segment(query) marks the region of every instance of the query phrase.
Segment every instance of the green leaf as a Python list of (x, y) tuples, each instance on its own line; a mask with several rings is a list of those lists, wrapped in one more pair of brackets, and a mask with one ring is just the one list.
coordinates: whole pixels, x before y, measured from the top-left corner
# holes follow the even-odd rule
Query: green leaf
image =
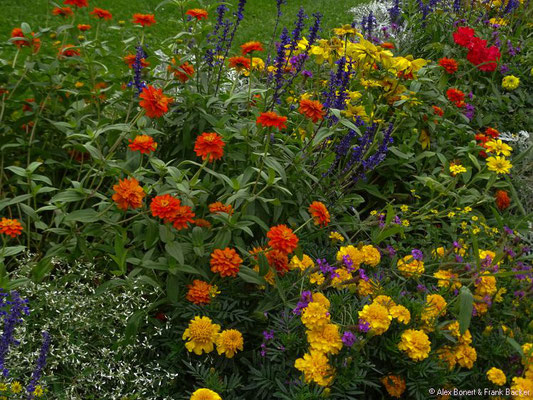
[(66, 190), (61, 192), (55, 195), (50, 201), (50, 203), (65, 203), (79, 201), (85, 198), (85, 195), (77, 190), (73, 189), (68, 189)]
[(85, 223), (94, 222), (98, 220), (98, 213), (93, 209), (85, 209), (81, 210), (77, 210), (70, 213), (66, 215), (65, 220), (68, 222), (76, 221)]
[(523, 351), (521, 347), (514, 339), (510, 337), (506, 337), (507, 342), (516, 350), (521, 357), (524, 357), (524, 355)]
[(403, 229), (401, 225), (395, 225), (391, 227), (384, 230), (380, 232), (374, 240), (375, 245), (376, 244), (380, 244), (381, 242), (389, 237), (394, 235), (402, 231)]
[(242, 266), (238, 274), (245, 282), (261, 285), (266, 285), (267, 283), (258, 273), (251, 269), (247, 267)]
[(179, 264), (184, 264), (184, 256), (182, 247), (180, 243), (173, 241), (175, 242), (170, 242), (165, 245), (165, 249), (169, 255), (175, 259)]
[(5, 247), (2, 252), (2, 250), (0, 250), (0, 257), (6, 257), (16, 255), (20, 253), (26, 249), (26, 246), (18, 245), (20, 246), (17, 246)]
[(268, 272), (270, 268), (268, 261), (264, 252), (260, 252), (258, 256), (259, 266), (259, 275), (261, 276), (265, 276)]
[(471, 292), (467, 287), (463, 286), (460, 291), (459, 298), (459, 314), (458, 319), (460, 331), (461, 335), (463, 335), (469, 327), (472, 316), (473, 306), (474, 301), (473, 296)]

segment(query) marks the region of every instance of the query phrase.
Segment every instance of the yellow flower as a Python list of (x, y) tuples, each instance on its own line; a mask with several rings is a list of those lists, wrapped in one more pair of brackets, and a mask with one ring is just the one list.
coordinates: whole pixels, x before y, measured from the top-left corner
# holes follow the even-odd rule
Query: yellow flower
[(324, 326), (330, 322), (330, 316), (326, 307), (318, 302), (313, 302), (315, 301), (309, 303), (307, 307), (303, 311), (301, 317), (302, 323), (309, 329), (318, 329)]
[(407, 212), (409, 208), (407, 205), (402, 205), (400, 208), (401, 211), (403, 212)]
[(346, 24), (339, 28), (334, 28), (333, 30), (335, 34), (336, 35), (341, 36), (348, 35), (352, 35), (356, 33), (358, 31), (349, 24)]
[(302, 272), (303, 272), (309, 268), (314, 267), (314, 263), (312, 259), (307, 255), (303, 253), (301, 261), (297, 256), (293, 256), (291, 259), (289, 266), (292, 269), (298, 269)]
[(439, 270), (432, 275), (438, 279), (437, 286), (440, 287), (449, 288), (452, 290), (460, 288), (462, 286), (461, 282), (457, 280), (458, 275), (450, 270)]
[(421, 275), (424, 271), (424, 262), (419, 260), (415, 260), (412, 255), (408, 255), (397, 261), (397, 267), (401, 274), (406, 277), (410, 278), (411, 277), (417, 277)]
[(222, 400), (222, 398), (215, 392), (209, 389), (203, 388), (196, 390), (192, 395), (190, 399), (191, 400)]
[(328, 310), (330, 306), (330, 302), (326, 296), (319, 292), (312, 294), (312, 300), (313, 302), (321, 304), (326, 310)]
[(358, 294), (362, 297), (369, 296), (374, 293), (375, 284), (371, 279), (368, 281), (361, 279), (358, 284), (357, 289)]
[(7, 385), (4, 383), (0, 383), (0, 391), (6, 391), (7, 389)]
[(334, 324), (325, 324), (322, 328), (313, 330), (307, 330), (307, 338), (311, 349), (321, 352), (325, 354), (337, 354), (342, 348), (343, 343), (340, 335), (338, 326)]
[(80, 88), (84, 86), (84, 83), (79, 81), (78, 80), (75, 84), (76, 89), (77, 88)]
[(41, 397), (44, 393), (44, 391), (41, 385), (37, 385), (34, 390), (33, 394), (37, 397)]
[(16, 381), (13, 381), (10, 386), (11, 392), (17, 394), (15, 393), (20, 393), (22, 390), (22, 386), (20, 382)]
[(468, 369), (472, 368), (474, 363), (477, 359), (477, 354), (475, 349), (467, 344), (459, 344), (455, 350), (455, 357), (457, 362), (460, 366)]
[(372, 304), (364, 306), (362, 311), (358, 311), (359, 318), (370, 324), (371, 332), (377, 335), (380, 335), (387, 331), (391, 323), (392, 317), (388, 312), (387, 308), (377, 303), (372, 303)]
[(426, 305), (422, 312), (421, 320), (427, 324), (433, 323), (436, 318), (445, 314), (447, 304), (445, 300), (441, 295), (435, 294), (431, 294), (427, 296)]
[(406, 388), (406, 384), (404, 379), (402, 377), (393, 375), (388, 375), (380, 380), (385, 387), (390, 396), (400, 398)]
[(225, 330), (220, 333), (216, 340), (217, 351), (219, 355), (225, 354), (226, 358), (232, 358), (238, 350), (243, 351), (243, 337), (241, 333), (237, 330), (233, 329), (228, 329), (230, 330)]
[(320, 285), (325, 281), (325, 277), (320, 273), (318, 272), (314, 272), (316, 273), (312, 273), (309, 277), (310, 283)]
[(339, 250), (336, 255), (336, 261), (342, 262), (344, 256), (348, 256), (352, 262), (354, 270), (358, 270), (361, 264), (363, 263), (365, 256), (363, 252), (352, 245), (342, 246)]
[(407, 220), (402, 220), (402, 225), (407, 227), (410, 226), (410, 222)]
[(487, 150), (489, 153), (493, 153), (497, 155), (510, 156), (512, 151), (512, 147), (502, 142), (503, 141), (499, 139), (497, 140), (492, 140), (486, 143), (485, 146)]
[(332, 241), (336, 242), (334, 241), (344, 242), (345, 238), (339, 233), (335, 231), (334, 231), (330, 233), (329, 237)]
[(375, 216), (377, 213), (377, 211), (376, 210), (372, 210), (370, 213), (371, 216)]
[(489, 20), (490, 24), (494, 25), (498, 25), (505, 26), (509, 23), (504, 19), (500, 18), (492, 18), (490, 19)]
[(491, 276), (489, 271), (484, 271), (480, 276), (474, 283), (476, 289), (475, 291), (477, 295), (482, 296), (492, 296), (497, 292), (496, 279), (494, 276)]
[(524, 354), (524, 358), (523, 363), (525, 365), (533, 365), (533, 344), (531, 343), (526, 343), (521, 347)]
[(469, 332), (468, 328), (462, 336), (460, 332), (460, 327), (458, 321), (454, 321), (447, 325), (446, 325), (445, 329), (449, 331), (452, 336), (456, 338), (460, 345), (461, 344), (471, 344), (472, 342), (472, 337), (470, 331)]
[(363, 253), (363, 263), (364, 263), (372, 267), (374, 267), (378, 265), (381, 260), (381, 255), (378, 249), (371, 245), (366, 245), (361, 248), (361, 252)]
[(211, 319), (207, 317), (201, 317), (197, 316), (192, 320), (191, 320), (188, 327), (183, 334), (183, 340), (188, 340), (185, 346), (189, 352), (193, 352), (198, 355), (201, 355), (204, 351), (208, 353), (214, 350), (214, 344), (220, 332), (220, 325), (212, 323)]
[(503, 78), (502, 82), (502, 86), (504, 89), (511, 90), (517, 89), (520, 83), (520, 79), (519, 78), (512, 75), (508, 75)]
[[(533, 395), (533, 380), (525, 378), (518, 377), (514, 377), (512, 380), (513, 383), (511, 387), (511, 391), (513, 392), (513, 399), (518, 400), (522, 400), (531, 399)], [(528, 393), (527, 397), (524, 396), (524, 393)]]
[(304, 373), (305, 382), (314, 382), (321, 386), (328, 386), (333, 380), (334, 369), (329, 364), (327, 356), (321, 352), (311, 349), (309, 353), (304, 354), (303, 358), (300, 358), (295, 361), (295, 368)]
[(455, 176), (459, 174), (467, 172), (467, 169), (460, 164), (456, 164), (452, 163), (449, 167), (449, 170), (452, 176)]
[(493, 383), (499, 386), (505, 385), (506, 381), (506, 377), (502, 370), (494, 367), (493, 367), (489, 370), (488, 370), (486, 374), (488, 379)]
[(455, 217), (456, 213), (452, 211), (447, 214), (448, 218), (452, 218)]
[(399, 350), (404, 351), (412, 360), (417, 361), (422, 361), (428, 357), (431, 349), (431, 343), (427, 334), (420, 330), (409, 329), (403, 332), (401, 336), (401, 340), (398, 346)]
[(341, 288), (346, 287), (344, 283), (353, 279), (352, 275), (347, 269), (343, 268), (338, 268), (336, 271), (336, 276), (332, 279), (331, 283), (333, 287), (337, 288)]
[(493, 156), (487, 158), (487, 165), (489, 170), (497, 173), (498, 174), (504, 174), (509, 173), (510, 169), (512, 168), (512, 164), (504, 157), (498, 156), (495, 157)]
[(390, 308), (389, 312), (392, 317), (398, 320), (398, 322), (405, 324), (409, 324), (411, 316), (409, 310), (405, 307), (401, 305), (397, 305)]

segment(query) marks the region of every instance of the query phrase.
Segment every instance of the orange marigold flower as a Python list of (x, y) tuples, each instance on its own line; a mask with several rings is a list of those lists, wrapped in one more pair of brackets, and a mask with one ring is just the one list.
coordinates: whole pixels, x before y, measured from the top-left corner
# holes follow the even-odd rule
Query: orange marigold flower
[(3, 218), (0, 222), (0, 233), (3, 234), (7, 235), (13, 238), (21, 234), (21, 233), (23, 229), (21, 225), (17, 219), (11, 219)]
[(87, 24), (78, 24), (77, 26), (78, 30), (83, 31), (81, 32), (87, 31), (91, 29), (91, 25)]
[(309, 213), (312, 215), (315, 225), (321, 225), (325, 227), (329, 224), (330, 220), (330, 216), (329, 212), (326, 207), (322, 202), (314, 201), (308, 208)]
[(88, 7), (88, 0), (65, 0), (64, 3), (66, 5), (71, 5), (79, 7), (77, 8)]
[[(123, 57), (124, 62), (128, 65), (129, 68), (132, 68), (136, 60), (136, 55), (134, 54), (129, 54)], [(149, 66), (151, 64), (145, 60), (145, 58), (140, 59), (142, 68), (145, 68)]]
[(67, 16), (71, 16), (74, 14), (71, 8), (69, 7), (56, 7), (52, 10), (52, 14), (54, 15), (66, 17)]
[(458, 69), (458, 64), (456, 60), (448, 58), (440, 58), (438, 62), (440, 66), (444, 68), (444, 69), (448, 74), (452, 74), (456, 72)]
[(188, 291), (186, 297), (187, 300), (193, 303), (198, 305), (205, 304), (209, 304), (211, 301), (211, 297), (213, 297), (216, 291), (216, 287), (204, 281), (195, 279), (192, 284), (188, 284)]
[(256, 125), (261, 125), (264, 127), (276, 127), (280, 130), (286, 128), (285, 122), (287, 121), (287, 117), (281, 116), (274, 112), (268, 111), (270, 112), (264, 112), (260, 114), (256, 121)]
[(503, 190), (498, 190), (495, 195), (495, 201), (497, 206), (499, 210), (503, 210), (507, 209), (510, 205), (511, 200), (509, 196), (508, 195), (507, 191)]
[(142, 25), (143, 27), (148, 26), (157, 23), (153, 14), (143, 14), (137, 13), (133, 15), (133, 23)]
[(385, 49), (394, 49), (395, 47), (393, 43), (389, 42), (384, 42), (380, 44), (381, 47)]
[(112, 14), (107, 10), (95, 7), (92, 12), (89, 13), (97, 18), (107, 20), (111, 20), (112, 18)]
[(304, 99), (300, 101), (300, 105), (299, 112), (309, 119), (311, 119), (315, 123), (318, 121), (323, 119), (325, 112), (323, 109), (323, 105), (318, 101), (308, 100), (309, 99)]
[(113, 186), (113, 189), (115, 192), (112, 197), (113, 201), (116, 203), (118, 208), (125, 211), (129, 208), (136, 209), (142, 207), (142, 201), (145, 196), (145, 193), (143, 189), (135, 178), (126, 178), (122, 180), (119, 180), (118, 184)]
[(289, 271), (289, 262), (288, 257), (286, 253), (282, 251), (273, 249), (267, 252), (266, 257), (270, 266), (276, 270), (280, 276), (282, 276)]
[(72, 44), (68, 44), (61, 47), (58, 52), (58, 58), (67, 58), (81, 55), (80, 51), (73, 45)]
[(197, 8), (195, 9), (189, 9), (185, 14), (193, 18), (195, 18), (198, 20), (207, 19), (208, 17), (208, 13), (206, 10)]
[(211, 271), (215, 273), (219, 273), (223, 277), (232, 276), (230, 277), (235, 277), (240, 270), (240, 266), (243, 261), (236, 251), (233, 249), (227, 247), (224, 249), (215, 249), (211, 255), (210, 266), (211, 264)]
[(229, 64), (230, 68), (234, 68), (238, 71), (246, 70), (250, 69), (250, 59), (242, 56), (235, 56), (237, 57), (233, 57), (229, 58)]
[(209, 205), (209, 211), (214, 214), (221, 213), (226, 213), (230, 215), (232, 215), (234, 211), (232, 205), (228, 204), (229, 205), (226, 205), (221, 202), (216, 202)]
[(440, 107), (433, 105), (432, 107), (435, 115), (442, 116), (443, 116), (444, 112)]
[(285, 225), (281, 224), (270, 228), (271, 229), (267, 232), (267, 236), (270, 240), (268, 244), (274, 249), (279, 250), (283, 252), (288, 254), (292, 252), (296, 249), (299, 240), (292, 230)]
[(173, 65), (169, 65), (167, 68), (169, 72), (173, 73), (174, 77), (183, 83), (187, 82), (194, 74), (195, 71), (193, 66), (188, 61), (176, 67), (176, 61), (173, 57), (171, 61)]
[(146, 110), (146, 115), (151, 118), (157, 118), (163, 115), (168, 112), (168, 104), (172, 102), (173, 99), (164, 95), (162, 89), (157, 89), (150, 85), (149, 85), (144, 88), (139, 97), (142, 99), (139, 104), (142, 107)]
[(261, 43), (258, 41), (249, 41), (251, 42), (247, 42), (240, 46), (242, 55), (244, 56), (252, 52), (257, 51), (262, 51), (264, 50)]
[(195, 142), (194, 150), (196, 154), (204, 160), (209, 156), (209, 163), (222, 158), (224, 152), (223, 151), (225, 144), (221, 136), (214, 132), (210, 133), (205, 132), (198, 136)]
[(157, 144), (152, 137), (142, 134), (144, 135), (137, 135), (132, 142), (131, 138), (129, 141), (130, 142), (129, 147), (132, 151), (139, 151), (143, 154), (148, 154), (156, 150)]
[(189, 223), (193, 223), (195, 215), (190, 206), (182, 205), (177, 207), (175, 213), (169, 220), (177, 230), (180, 230), (188, 228)]
[(176, 215), (182, 202), (178, 199), (168, 194), (164, 195), (160, 195), (153, 198), (150, 205), (152, 216), (161, 218), (162, 219), (169, 220)]
[(198, 218), (192, 222), (194, 224), (199, 227), (202, 227), (209, 228), (213, 225), (207, 220), (202, 218)]

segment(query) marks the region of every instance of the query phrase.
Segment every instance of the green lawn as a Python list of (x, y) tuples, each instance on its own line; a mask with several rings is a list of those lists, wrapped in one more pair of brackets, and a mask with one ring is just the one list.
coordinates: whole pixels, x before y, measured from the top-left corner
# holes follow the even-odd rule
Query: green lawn
[[(129, 23), (132, 14), (136, 12), (147, 13), (155, 13), (158, 23), (151, 31), (152, 39), (164, 38), (170, 36), (179, 29), (177, 23), (179, 15), (178, 8), (174, 5), (167, 5), (157, 10), (154, 9), (162, 0), (89, 0), (90, 9), (95, 6), (108, 9), (113, 13), (114, 21), (123, 20)], [(47, 0), (1, 0), (3, 12), (0, 16), (0, 38), (9, 38), (10, 32), (13, 27), (20, 26), (21, 21), (29, 23), (33, 30), (46, 26), (50, 18), (58, 18), (51, 15), (52, 2)], [(291, 32), (296, 14), (299, 8), (303, 7), (308, 15), (318, 11), (324, 15), (323, 22), (323, 29), (328, 30), (340, 24), (351, 23), (352, 18), (348, 10), (355, 5), (366, 0), (287, 0), (288, 4), (284, 5), (281, 26), (287, 26)], [(248, 0), (245, 9), (245, 17), (239, 30), (235, 42), (235, 47), (248, 40), (257, 40), (268, 41), (271, 37), (276, 17), (276, 0)], [(77, 18), (76, 23), (90, 23), (91, 19), (87, 14)], [(187, 7), (199, 6), (197, 2), (191, 1)], [(238, 0), (227, 0), (234, 5), (233, 11)], [(212, 0), (204, 3), (217, 4), (218, 2)], [(210, 18), (215, 18), (212, 11)], [(63, 0), (57, 0), (58, 4)]]

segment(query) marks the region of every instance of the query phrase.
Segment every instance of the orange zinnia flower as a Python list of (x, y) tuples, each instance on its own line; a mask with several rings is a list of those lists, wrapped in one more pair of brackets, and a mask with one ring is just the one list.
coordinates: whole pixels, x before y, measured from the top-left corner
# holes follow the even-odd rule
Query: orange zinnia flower
[(270, 240), (268, 243), (270, 247), (288, 254), (292, 252), (296, 249), (299, 240), (292, 230), (285, 225), (281, 224), (270, 228), (271, 229), (267, 232), (267, 236)]
[(288, 257), (286, 253), (279, 250), (273, 250), (267, 251), (266, 257), (270, 266), (273, 268), (282, 276), (289, 271), (289, 262)]
[(83, 31), (87, 31), (91, 29), (91, 25), (85, 24), (78, 24), (77, 27), (79, 30), (83, 32)]
[(215, 249), (211, 255), (210, 266), (211, 264), (211, 271), (215, 273), (219, 273), (223, 277), (232, 276), (230, 277), (235, 277), (240, 270), (240, 266), (243, 261), (236, 251), (233, 249), (227, 247), (224, 249)]
[(232, 205), (228, 204), (229, 205), (226, 205), (221, 202), (216, 202), (209, 205), (209, 211), (214, 214), (221, 213), (226, 213), (230, 215), (232, 215), (234, 211)]
[(58, 52), (58, 58), (66, 58), (70, 57), (79, 56), (81, 55), (80, 51), (73, 45), (72, 44), (68, 44), (61, 47)]
[(325, 205), (321, 202), (315, 201), (309, 206), (308, 211), (312, 216), (314, 220), (315, 225), (321, 225), (325, 227), (329, 224), (330, 220), (330, 215)]
[(186, 296), (186, 299), (191, 302), (198, 305), (205, 304), (209, 304), (211, 301), (211, 297), (213, 297), (216, 290), (212, 285), (207, 282), (200, 280), (195, 279), (192, 284), (188, 284), (188, 292)]
[(508, 195), (507, 191), (503, 190), (498, 190), (495, 195), (495, 201), (498, 208), (498, 209), (502, 211), (508, 208), (510, 205), (511, 200)]
[(487, 127), (485, 131), (485, 134), (493, 138), (498, 138), (500, 134), (499, 131), (493, 128), (489, 127)]
[(323, 105), (318, 101), (314, 101), (306, 99), (300, 100), (300, 105), (299, 112), (309, 119), (310, 119), (315, 123), (318, 121), (323, 119), (325, 112), (323, 109)]
[(170, 65), (167, 67), (168, 71), (173, 73), (175, 78), (176, 78), (183, 83), (187, 82), (194, 74), (195, 71), (193, 65), (187, 62), (184, 63), (176, 67), (176, 61), (173, 57), (172, 61), (171, 61), (173, 65)]
[(449, 88), (446, 93), (448, 100), (453, 103), (458, 107), (460, 108), (464, 107), (464, 100), (465, 96), (463, 92), (457, 89), (453, 88)]
[(122, 180), (119, 180), (119, 184), (113, 186), (113, 189), (115, 192), (112, 197), (113, 201), (116, 203), (118, 208), (125, 211), (129, 208), (136, 209), (142, 207), (142, 201), (145, 196), (145, 193), (143, 189), (135, 178), (126, 178)]
[(94, 17), (102, 19), (107, 20), (111, 20), (112, 18), (112, 14), (107, 10), (95, 7), (91, 13), (90, 14), (96, 16)]
[(192, 211), (191, 207), (185, 205), (181, 205), (176, 208), (175, 213), (169, 220), (177, 230), (181, 230), (187, 228), (189, 224), (194, 222), (195, 213)]
[(153, 198), (150, 205), (150, 208), (152, 212), (152, 216), (162, 218), (160, 219), (170, 220), (174, 216), (175, 216), (181, 204), (180, 200), (168, 194), (160, 195)]
[(66, 5), (73, 5), (79, 7), (77, 8), (88, 7), (88, 0), (65, 0), (64, 3)]
[(287, 117), (281, 116), (274, 112), (268, 111), (270, 112), (264, 112), (260, 114), (255, 123), (264, 127), (276, 127), (280, 130), (286, 128), (285, 122), (287, 121)]
[(384, 42), (380, 44), (381, 47), (385, 49), (394, 49), (395, 47), (393, 43), (389, 42)]
[(242, 55), (244, 56), (252, 52), (257, 51), (262, 51), (264, 50), (261, 43), (258, 41), (250, 41), (240, 46), (241, 48)]
[(141, 14), (137, 13), (133, 15), (133, 23), (139, 24), (143, 26), (143, 27), (148, 26), (157, 23), (153, 14)]
[(223, 154), (223, 149), (225, 144), (221, 136), (216, 133), (205, 133), (205, 132), (198, 136), (195, 142), (194, 150), (196, 154), (204, 160), (209, 156), (209, 163), (222, 158)]
[(202, 227), (209, 228), (213, 225), (210, 222), (205, 219), (201, 218), (198, 218), (192, 222), (194, 224), (199, 227)]
[(189, 9), (185, 14), (193, 18), (195, 18), (198, 20), (207, 19), (208, 17), (208, 13), (206, 10), (202, 9)]
[(21, 234), (23, 228), (17, 219), (11, 219), (3, 218), (0, 222), (0, 233), (3, 234), (7, 235), (13, 238)]
[[(23, 38), (25, 37), (23, 32), (21, 28), (14, 28), (11, 33), (11, 38), (19, 38), (17, 37)], [(14, 40), (13, 42), (17, 47), (22, 48), (20, 47), (30, 46), (30, 45), (29, 41), (25, 40)]]
[[(134, 54), (129, 54), (123, 57), (124, 62), (128, 65), (129, 68), (132, 68), (136, 60), (136, 55)], [(151, 64), (144, 59), (146, 58), (142, 58), (141, 60), (141, 64), (142, 68), (145, 68), (149, 66)]]
[(229, 58), (229, 64), (230, 68), (234, 68), (238, 71), (246, 70), (250, 69), (250, 59), (242, 56), (235, 56), (237, 57), (233, 57)]
[(439, 116), (443, 116), (444, 112), (440, 107), (434, 105), (432, 106), (434, 113), (435, 114)]
[(157, 118), (163, 115), (168, 112), (168, 105), (173, 99), (168, 97), (164, 95), (162, 89), (157, 89), (149, 84), (147, 87), (145, 87), (139, 97), (142, 99), (139, 104), (142, 107), (146, 110), (146, 115), (151, 118)]
[(71, 16), (74, 14), (71, 8), (69, 7), (56, 7), (52, 10), (52, 14), (54, 15), (67, 17), (65, 16)]
[(139, 151), (143, 154), (148, 154), (156, 150), (157, 144), (151, 136), (145, 135), (137, 135), (132, 142), (131, 138), (129, 141), (130, 142), (129, 147), (132, 151)]
[(438, 61), (440, 66), (444, 68), (444, 69), (448, 74), (452, 74), (456, 72), (458, 69), (458, 64), (456, 60), (447, 58), (442, 58)]

